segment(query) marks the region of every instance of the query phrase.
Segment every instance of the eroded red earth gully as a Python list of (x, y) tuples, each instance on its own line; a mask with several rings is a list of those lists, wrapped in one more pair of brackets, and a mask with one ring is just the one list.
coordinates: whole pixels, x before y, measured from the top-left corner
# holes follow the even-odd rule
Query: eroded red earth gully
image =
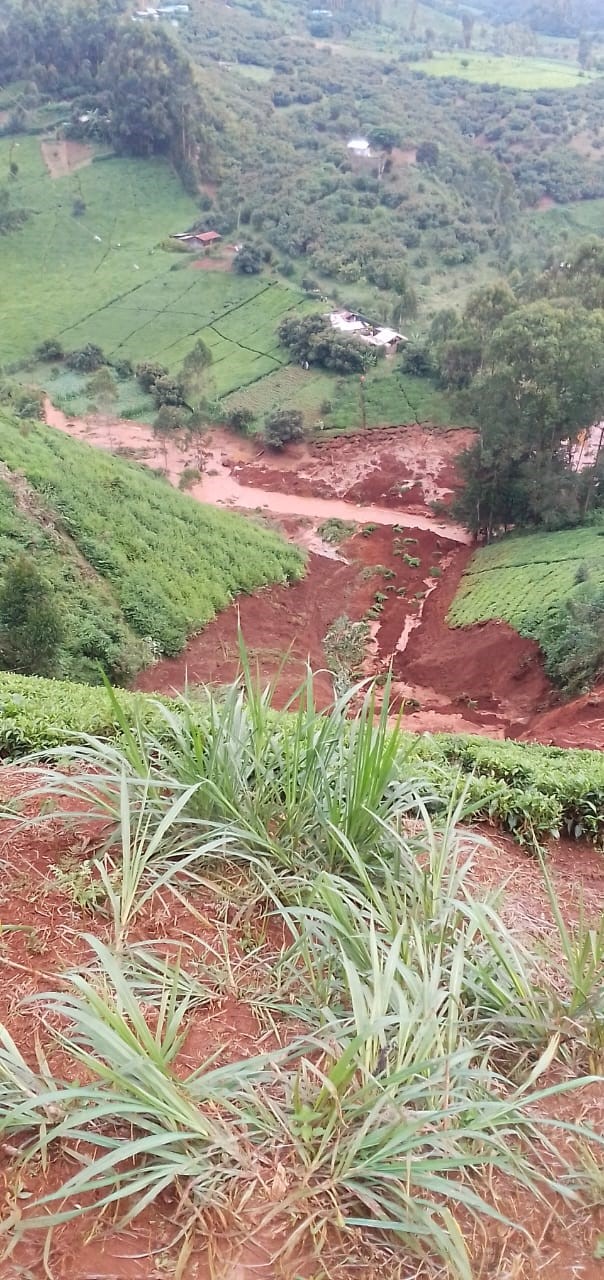
[[(187, 491), (199, 501), (263, 515), (309, 551), (306, 579), (289, 587), (269, 587), (251, 597), (242, 597), (193, 638), (179, 658), (163, 660), (139, 674), (137, 688), (167, 693), (182, 689), (185, 683), (229, 682), (238, 670), (238, 624), (262, 678), (271, 678), (286, 656), (276, 696), (284, 703), (298, 685), (308, 660), (317, 672), (315, 684), (318, 701), (325, 706), (333, 692), (322, 643), (329, 626), (342, 613), (359, 620), (381, 595), (382, 612), (372, 624), (364, 671), (372, 676), (393, 668), (392, 711), (404, 704), (406, 727), (419, 730), (483, 733), (492, 737), (528, 738), (571, 746), (604, 747), (604, 689), (572, 704), (560, 705), (544, 672), (538, 647), (500, 621), (451, 630), (445, 617), (473, 548), (467, 531), (431, 508), (436, 501), (445, 509), (459, 483), (454, 458), (473, 439), (470, 430), (444, 431), (416, 425), (379, 429), (324, 442), (291, 446), (279, 453), (215, 428), (198, 437), (158, 438), (149, 425), (105, 417), (70, 419), (47, 402), (47, 422), (79, 439), (163, 471), (174, 485), (186, 468), (197, 468), (203, 475)], [(317, 530), (330, 518), (357, 524), (356, 533), (336, 547), (325, 542)]]

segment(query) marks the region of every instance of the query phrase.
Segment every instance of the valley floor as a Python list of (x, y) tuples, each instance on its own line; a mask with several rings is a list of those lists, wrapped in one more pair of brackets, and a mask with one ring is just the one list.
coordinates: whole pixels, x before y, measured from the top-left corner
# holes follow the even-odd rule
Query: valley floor
[[(215, 428), (195, 441), (159, 439), (145, 424), (108, 418), (70, 419), (48, 404), (48, 422), (84, 440), (159, 469), (176, 485), (187, 467), (203, 472), (188, 490), (201, 501), (246, 510), (265, 520), (273, 521), (310, 553), (306, 579), (288, 587), (271, 587), (254, 596), (241, 597), (195, 637), (177, 659), (165, 659), (140, 674), (138, 688), (169, 694), (189, 683), (229, 683), (239, 667), (238, 632), (240, 624), (249, 653), (266, 681), (278, 674), (278, 700), (285, 702), (300, 682), (308, 659), (316, 672), (317, 697), (326, 705), (333, 691), (324, 649), (324, 637), (334, 620), (345, 614), (354, 621), (369, 616), (370, 636), (362, 673), (378, 677), (393, 667), (392, 711), (405, 707), (405, 725), (413, 730), (481, 733), (493, 737), (528, 738), (556, 745), (604, 748), (604, 698), (600, 690), (572, 703), (561, 704), (544, 672), (537, 644), (521, 637), (503, 621), (452, 629), (447, 624), (447, 613), (472, 552), (469, 536), (446, 516), (446, 506), (456, 489), (455, 457), (472, 440), (470, 430), (444, 431), (416, 425), (379, 429), (322, 443), (292, 446), (278, 453)], [(333, 520), (346, 522), (345, 538), (335, 546), (320, 533)]]

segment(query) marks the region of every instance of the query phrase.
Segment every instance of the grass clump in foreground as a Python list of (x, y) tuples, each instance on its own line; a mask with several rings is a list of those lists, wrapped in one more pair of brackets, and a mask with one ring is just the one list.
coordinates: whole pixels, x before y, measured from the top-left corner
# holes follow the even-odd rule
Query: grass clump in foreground
[[(541, 840), (564, 834), (574, 839), (585, 838), (601, 845), (604, 839), (604, 754), (596, 751), (550, 747), (509, 741), (493, 741), (469, 735), (413, 735), (402, 732), (398, 735), (398, 756), (405, 765), (409, 752), (417, 762), (417, 771), (431, 792), (447, 802), (464, 796), (475, 817), (511, 830), (517, 840), (536, 850)], [(160, 736), (165, 730), (164, 707), (179, 708), (179, 702), (120, 691), (119, 700), (104, 689), (58, 681), (24, 677), (0, 672), (0, 757), (14, 760), (34, 752), (45, 753), (79, 736), (90, 735), (109, 743), (119, 742), (134, 724), (143, 724)], [(273, 714), (274, 741), (285, 742), (290, 731), (290, 716)], [(205, 723), (207, 710), (203, 701), (188, 709), (200, 727)]]
[[(12, 1236), (103, 1209), (131, 1221), (156, 1197), (171, 1191), (183, 1229), (210, 1231), (214, 1215), (252, 1213), (256, 1228), (287, 1227), (292, 1252), (327, 1249), (333, 1228), (349, 1250), (378, 1244), (395, 1261), (419, 1256), (458, 1280), (473, 1276), (465, 1237), (474, 1218), (505, 1222), (488, 1189), (496, 1171), (538, 1198), (553, 1193), (578, 1202), (586, 1177), (573, 1168), (573, 1143), (603, 1144), (591, 1130), (551, 1116), (550, 1100), (584, 1088), (603, 1064), (604, 1030), (601, 983), (604, 933), (581, 925), (576, 937), (560, 923), (563, 974), (552, 987), (543, 964), (503, 925), (497, 896), (476, 894), (471, 886), (475, 842), (459, 828), (466, 800), (430, 818), (426, 798), (436, 799), (411, 752), (401, 760), (399, 735), (368, 693), (352, 720), (347, 697), (322, 716), (315, 710), (310, 676), (284, 732), (276, 732), (269, 693), (237, 684), (215, 696), (205, 690), (201, 720), (197, 703), (158, 707), (156, 727), (121, 719), (122, 745), (92, 739), (54, 752), (53, 768), (37, 776), (29, 797), (42, 799), (54, 823), (100, 819), (94, 871), (105, 890), (110, 926), (104, 942), (89, 938), (90, 963), (55, 981), (41, 997), (45, 1043), (38, 1069), (30, 1067), (6, 1029), (0, 1033), (0, 1130), (20, 1150), (19, 1163), (50, 1162), (57, 1149), (72, 1165), (63, 1180), (6, 1220), (2, 1230)], [(189, 902), (200, 885), (230, 899), (232, 884), (244, 884), (244, 898), (277, 922), (286, 942), (266, 961), (256, 1000), (278, 1031), (274, 1050), (219, 1067), (212, 1058), (185, 1072), (178, 1055), (204, 989), (203, 964), (194, 981), (184, 966), (159, 961), (152, 938), (140, 943), (138, 924), (152, 900)], [(49, 1064), (58, 1046), (66, 1076), (52, 1074)], [(277, 1177), (279, 1197), (265, 1194)]]
[(23, 550), (35, 555), (36, 566), (53, 589), (62, 611), (65, 641), (56, 674), (98, 682), (101, 665), (115, 684), (126, 680), (150, 658), (147, 650), (172, 655), (182, 650), (188, 636), (208, 622), (240, 592), (250, 592), (274, 580), (282, 583), (302, 575), (304, 563), (299, 552), (273, 532), (243, 517), (202, 505), (146, 471), (78, 442), (40, 423), (18, 423), (3, 412), (0, 416), (0, 451), (4, 464), (0, 484), (0, 552), (4, 566)]

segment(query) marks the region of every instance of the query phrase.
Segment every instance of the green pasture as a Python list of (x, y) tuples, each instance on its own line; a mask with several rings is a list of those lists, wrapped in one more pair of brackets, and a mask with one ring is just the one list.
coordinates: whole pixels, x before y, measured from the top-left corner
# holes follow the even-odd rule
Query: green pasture
[(569, 233), (575, 236), (602, 235), (604, 227), (604, 199), (597, 199), (578, 201), (527, 214), (525, 220), (530, 231), (545, 232), (554, 237), (558, 234)]
[(576, 585), (578, 568), (584, 565), (590, 580), (604, 585), (604, 525), (598, 525), (565, 531), (511, 536), (477, 551), (463, 577), (450, 611), (448, 621), (453, 626), (468, 625), (492, 619), (503, 619), (521, 632), (532, 617), (565, 599)]
[(510, 55), (498, 55), (477, 51), (460, 50), (453, 53), (437, 53), (432, 58), (413, 63), (413, 69), (425, 72), (430, 75), (454, 77), (477, 83), (495, 83), (509, 88), (532, 90), (540, 88), (565, 89), (574, 87), (596, 77), (588, 72), (581, 72), (580, 68), (572, 64), (539, 57), (518, 57)]

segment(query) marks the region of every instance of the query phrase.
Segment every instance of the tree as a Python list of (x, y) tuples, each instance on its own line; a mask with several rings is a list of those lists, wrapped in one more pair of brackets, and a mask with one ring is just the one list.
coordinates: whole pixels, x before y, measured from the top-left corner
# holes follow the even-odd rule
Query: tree
[(204, 107), (190, 61), (164, 26), (145, 27), (137, 24), (120, 27), (115, 42), (109, 49), (100, 69), (98, 78), (107, 100), (111, 140), (117, 151), (144, 156), (163, 153), (169, 156), (181, 173), (192, 165), (197, 158), (203, 137), (201, 125), (204, 117)]
[(394, 148), (400, 145), (401, 137), (400, 131), (391, 126), (379, 126), (372, 130), (369, 135), (369, 141), (374, 148), (382, 150), (391, 155)]
[(41, 361), (61, 361), (64, 357), (64, 349), (61, 341), (57, 338), (49, 338), (42, 341), (36, 348), (34, 353), (37, 359)]
[(485, 347), (481, 372), (473, 381), (467, 402), (480, 427), (480, 441), (462, 456), (461, 466), (465, 479), (464, 492), (457, 506), (457, 513), (475, 533), (483, 532), (488, 539), (498, 528), (533, 524), (555, 529), (581, 520), (581, 481), (571, 468), (570, 446), (580, 431), (604, 416), (604, 311), (588, 311), (580, 306), (560, 306), (541, 301), (517, 309), (506, 315)]
[(569, 595), (542, 614), (527, 620), (527, 629), (539, 642), (546, 656), (545, 664), (548, 675), (568, 693), (583, 693), (604, 676), (604, 587), (600, 584), (593, 584), (587, 579), (572, 590)]
[(58, 656), (63, 636), (63, 629), (58, 607), (54, 602), (52, 592), (30, 558), (23, 553), (8, 566), (0, 592), (0, 662), (3, 668), (27, 675), (49, 676), (56, 673)]
[(141, 363), (136, 366), (135, 373), (137, 379), (145, 391), (152, 391), (157, 381), (170, 375), (166, 367), (156, 363), (147, 361)]
[(164, 406), (180, 407), (186, 405), (185, 396), (185, 391), (182, 383), (177, 379), (168, 374), (165, 374), (157, 378), (154, 383), (152, 389), (153, 398), (158, 409)]
[(302, 440), (304, 436), (304, 423), (302, 411), (297, 410), (277, 409), (268, 414), (265, 419), (264, 436), (267, 444), (271, 447), (277, 449), (288, 443)]
[(26, 209), (12, 207), (10, 193), (7, 188), (0, 188), (0, 235), (5, 235), (19, 228), (27, 221), (29, 214)]
[(363, 372), (371, 354), (367, 346), (352, 336), (339, 333), (333, 329), (328, 318), (318, 313), (300, 317), (286, 317), (279, 326), (278, 333), (281, 342), (288, 347), (296, 360), (302, 364), (316, 364), (342, 374)]
[(439, 147), (437, 143), (432, 141), (427, 141), (422, 143), (417, 147), (416, 156), (417, 163), (429, 167), (436, 167), (439, 160)]
[(463, 12), (461, 16), (463, 35), (464, 48), (467, 50), (471, 49), (472, 38), (475, 20), (474, 15), (468, 12)]
[(90, 343), (81, 349), (74, 350), (66, 357), (65, 362), (68, 367), (78, 372), (84, 373), (95, 372), (108, 362), (101, 348), (94, 344)]
[(263, 265), (263, 259), (261, 251), (255, 246), (245, 243), (240, 249), (233, 259), (233, 266), (236, 271), (243, 274), (257, 274), (261, 272)]
[(233, 430), (244, 435), (248, 434), (255, 417), (254, 413), (248, 408), (242, 407), (240, 408), (235, 408), (231, 411), (227, 420), (228, 426)]

